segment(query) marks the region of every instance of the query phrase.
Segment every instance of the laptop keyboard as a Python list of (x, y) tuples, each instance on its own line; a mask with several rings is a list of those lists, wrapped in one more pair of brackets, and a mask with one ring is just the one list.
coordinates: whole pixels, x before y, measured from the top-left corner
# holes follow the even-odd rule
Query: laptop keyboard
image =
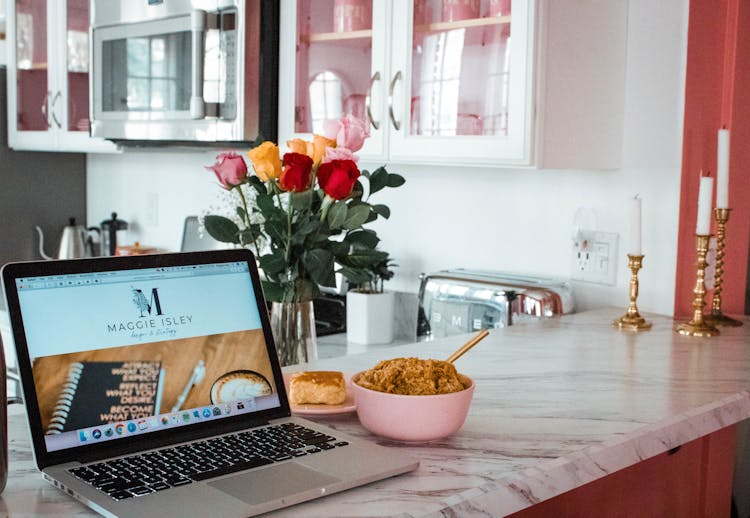
[(347, 442), (294, 423), (286, 423), (201, 441), (118, 459), (70, 469), (68, 471), (78, 478), (106, 493), (115, 500), (121, 500), (217, 477), (338, 447), (347, 446)]

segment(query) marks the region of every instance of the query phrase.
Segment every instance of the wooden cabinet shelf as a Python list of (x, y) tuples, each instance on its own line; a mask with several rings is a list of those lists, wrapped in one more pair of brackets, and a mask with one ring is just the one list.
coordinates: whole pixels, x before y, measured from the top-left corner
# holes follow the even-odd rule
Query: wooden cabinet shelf
[[(470, 19), (446, 22), (439, 22), (416, 26), (414, 30), (417, 32), (436, 32), (479, 27), (510, 24), (512, 18), (508, 15), (504, 16)], [(372, 29), (344, 32), (336, 32), (314, 33), (301, 36), (302, 41), (310, 43), (319, 42), (367, 39), (372, 39)]]
[(370, 29), (355, 31), (341, 32), (314, 33), (300, 36), (302, 40), (311, 43), (315, 42), (338, 41), (366, 39), (372, 38), (372, 30)]
[(512, 18), (509, 15), (505, 16), (470, 19), (446, 22), (439, 22), (422, 25), (418, 25), (414, 27), (415, 32), (435, 32), (469, 28), (481, 27), (497, 25), (510, 24)]

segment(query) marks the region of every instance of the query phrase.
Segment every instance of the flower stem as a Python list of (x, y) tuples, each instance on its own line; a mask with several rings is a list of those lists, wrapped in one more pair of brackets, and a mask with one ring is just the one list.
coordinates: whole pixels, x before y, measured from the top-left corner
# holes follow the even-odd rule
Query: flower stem
[(287, 220), (287, 237), (286, 242), (285, 257), (287, 265), (289, 264), (290, 256), (291, 239), (292, 229), (291, 230), (292, 222), (292, 190), (288, 194)]
[(260, 254), (257, 239), (252, 231), (247, 202), (243, 192), (242, 191), (241, 186), (237, 186), (237, 191), (238, 191), (242, 201), (245, 213), (245, 218), (248, 230), (251, 236), (252, 242), (255, 246), (256, 254), (256, 258), (259, 258)]

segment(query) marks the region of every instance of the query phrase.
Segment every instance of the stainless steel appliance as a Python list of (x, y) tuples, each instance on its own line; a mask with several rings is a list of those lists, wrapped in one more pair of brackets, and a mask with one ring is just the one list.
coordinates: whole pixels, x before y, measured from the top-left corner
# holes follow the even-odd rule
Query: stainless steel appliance
[(564, 280), (505, 272), (452, 269), (421, 275), (418, 334), (438, 337), (470, 332), (474, 330), (507, 326), (521, 320), (534, 320), (574, 312), (573, 290)]
[(116, 255), (117, 246), (124, 243), (124, 235), (128, 227), (128, 223), (117, 218), (117, 213), (112, 211), (110, 219), (102, 221), (100, 225), (101, 229), (101, 255), (113, 256)]
[(204, 145), (208, 143), (248, 143), (260, 137), (276, 140), (277, 117), (279, 2), (264, 0), (91, 0), (92, 50), (92, 70), (90, 75), (91, 135), (129, 144), (183, 143)]
[[(98, 256), (100, 251), (98, 236), (100, 232), (99, 228), (95, 227), (89, 227), (88, 229), (84, 226), (76, 224), (75, 218), (71, 217), (68, 223), (63, 229), (57, 255), (54, 259), (73, 259)], [(42, 258), (46, 260), (50, 260), (54, 258), (45, 253), (44, 248), (44, 235), (41, 227), (37, 226), (35, 228), (39, 235), (39, 252)], [(96, 235), (97, 239), (92, 238)]]

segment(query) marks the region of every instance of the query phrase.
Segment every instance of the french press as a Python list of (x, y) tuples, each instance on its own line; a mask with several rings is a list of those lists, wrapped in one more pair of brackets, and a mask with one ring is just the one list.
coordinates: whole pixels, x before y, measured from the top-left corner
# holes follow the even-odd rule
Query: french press
[(118, 241), (123, 242), (124, 232), (128, 227), (128, 223), (117, 218), (117, 213), (112, 211), (111, 218), (101, 222), (101, 238), (102, 242), (101, 251), (102, 255), (114, 256), (117, 248)]

